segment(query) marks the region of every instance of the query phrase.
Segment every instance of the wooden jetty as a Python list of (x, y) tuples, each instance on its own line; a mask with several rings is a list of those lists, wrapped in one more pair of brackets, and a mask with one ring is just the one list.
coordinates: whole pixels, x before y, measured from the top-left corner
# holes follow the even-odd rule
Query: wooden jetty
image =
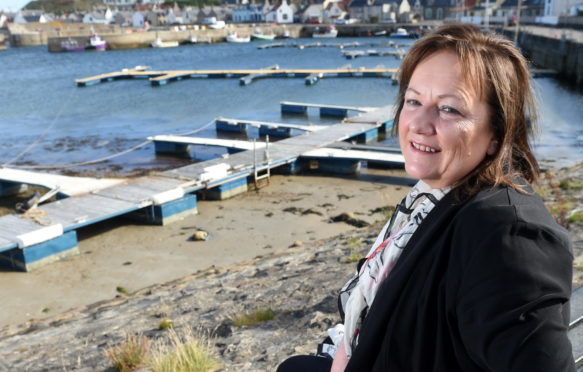
[[(286, 101), (281, 101), (280, 104), (282, 114), (307, 114), (308, 108), (317, 108), (321, 117), (338, 117), (343, 118), (347, 117), (349, 111), (355, 111), (359, 113), (371, 112), (379, 110), (379, 108), (358, 106), (340, 105), (317, 104), (311, 103), (305, 103)], [(366, 122), (365, 120), (360, 122)]]
[(323, 77), (335, 78), (344, 77), (371, 77), (390, 78), (398, 69), (390, 68), (368, 68), (361, 67), (357, 68), (319, 69), (277, 69), (273, 68), (255, 69), (213, 70), (171, 70), (157, 71), (145, 70), (133, 68), (120, 71), (102, 74), (75, 80), (77, 87), (84, 87), (94, 85), (99, 83), (108, 82), (125, 79), (133, 79), (140, 78), (149, 80), (153, 86), (159, 86), (167, 84), (171, 82), (197, 78), (236, 78), (252, 81), (258, 77), (267, 78), (306, 78), (311, 75), (317, 74)]
[[(119, 216), (138, 219), (153, 224), (166, 224), (197, 213), (197, 195), (210, 199), (224, 199), (247, 191), (250, 184), (255, 184), (275, 167), (280, 172), (293, 174), (305, 169), (317, 168), (325, 172), (344, 173), (353, 172), (363, 160), (355, 154), (339, 156), (330, 153), (339, 149), (320, 154), (313, 153), (306, 158), (302, 155), (318, 148), (344, 140), (365, 142), (387, 128), (385, 123), (369, 122), (340, 123), (326, 126), (318, 130), (304, 130), (303, 134), (268, 144), (257, 142), (253, 144), (244, 141), (224, 143), (215, 142), (216, 139), (204, 139), (162, 136), (153, 137), (154, 142), (173, 144), (175, 152), (183, 151), (185, 147), (195, 145), (229, 146), (235, 150), (232, 154), (135, 179), (126, 179), (105, 188), (93, 186), (85, 189), (91, 191), (44, 204), (18, 215), (0, 216), (0, 264), (14, 269), (27, 271), (50, 262), (78, 253), (76, 229)], [(11, 177), (0, 178), (0, 184), (41, 183), (30, 173), (27, 179)], [(63, 180), (61, 186), (64, 190), (72, 187)], [(41, 179), (41, 174), (35, 173), (37, 178)], [(167, 145), (163, 150), (171, 151)], [(360, 110), (365, 112), (370, 108)]]
[(396, 43), (392, 41), (386, 42), (378, 42), (374, 43), (368, 42), (352, 42), (344, 43), (322, 42), (299, 43), (295, 42), (279, 42), (262, 44), (256, 47), (261, 50), (274, 48), (291, 47), (296, 48), (301, 50), (309, 48), (326, 47), (332, 47), (341, 49), (359, 47), (395, 47), (393, 48), (410, 46), (410, 44), (402, 44)]
[(52, 190), (57, 190), (61, 196), (74, 196), (88, 193), (116, 185), (125, 181), (125, 179), (99, 179), (87, 177), (73, 177), (61, 175), (32, 172), (20, 169), (4, 168), (0, 168), (0, 180), (3, 180), (0, 184), (0, 195), (13, 194), (18, 191), (12, 188), (21, 189), (21, 185), (29, 185), (43, 187)]
[(235, 152), (264, 148), (265, 144), (261, 142), (255, 143), (249, 141), (226, 139), (193, 137), (173, 135), (159, 135), (148, 137), (148, 139), (154, 142), (157, 153), (176, 153), (186, 151), (188, 146), (195, 145), (208, 146), (226, 148), (229, 153), (237, 153)]
[(243, 133), (247, 132), (250, 127), (259, 128), (259, 135), (268, 135), (278, 137), (287, 137), (291, 136), (293, 130), (296, 130), (306, 132), (313, 132), (324, 129), (326, 126), (318, 125), (307, 125), (283, 123), (236, 119), (230, 118), (219, 117), (215, 119), (216, 132), (236, 132)]
[(367, 50), (357, 50), (343, 51), (344, 57), (348, 59), (355, 59), (359, 57), (370, 56), (392, 56), (398, 59), (403, 59), (406, 51), (400, 50), (392, 50), (394, 51), (387, 50), (369, 49)]

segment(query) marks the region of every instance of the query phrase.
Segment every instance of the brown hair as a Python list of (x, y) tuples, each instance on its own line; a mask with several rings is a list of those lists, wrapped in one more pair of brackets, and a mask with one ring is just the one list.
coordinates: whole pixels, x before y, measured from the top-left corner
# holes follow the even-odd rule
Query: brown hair
[(537, 182), (539, 172), (538, 164), (529, 145), (528, 138), (532, 131), (536, 118), (536, 105), (530, 82), (530, 76), (526, 60), (512, 42), (499, 35), (483, 32), (475, 25), (454, 23), (441, 26), (415, 43), (411, 48), (400, 67), (399, 75), (400, 85), (393, 129), (393, 134), (398, 134), (399, 116), (404, 104), (404, 96), (413, 72), (419, 63), (436, 52), (445, 51), (453, 52), (458, 57), (466, 83), (490, 106), (490, 125), (499, 146), (495, 155), (486, 157), (477, 167), (453, 186), (472, 195), (484, 186), (494, 186), (504, 184), (523, 191), (519, 178), (531, 183)]

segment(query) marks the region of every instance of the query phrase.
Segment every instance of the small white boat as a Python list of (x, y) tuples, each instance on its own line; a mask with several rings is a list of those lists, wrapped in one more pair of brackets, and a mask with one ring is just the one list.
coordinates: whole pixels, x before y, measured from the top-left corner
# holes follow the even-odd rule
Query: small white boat
[(151, 43), (151, 47), (156, 48), (164, 48), (175, 47), (179, 46), (179, 45), (178, 41), (163, 41), (159, 38), (155, 38), (157, 39), (155, 41)]
[(268, 33), (264, 33), (264, 32), (258, 29), (251, 35), (253, 40), (274, 40), (276, 36), (273, 32)]
[(402, 28), (397, 28), (396, 32), (391, 33), (389, 36), (391, 38), (410, 38), (410, 36), (406, 29)]
[(239, 36), (235, 33), (231, 33), (227, 35), (226, 40), (227, 42), (236, 43), (245, 43), (250, 42), (251, 38), (250, 36)]
[(96, 34), (94, 34), (90, 37), (89, 42), (89, 44), (87, 49), (93, 49), (99, 51), (105, 51), (106, 47), (106, 41), (100, 38), (100, 36)]
[(338, 34), (338, 30), (333, 26), (332, 25), (325, 27), (325, 30), (321, 30), (318, 26), (312, 36), (314, 38), (336, 38)]

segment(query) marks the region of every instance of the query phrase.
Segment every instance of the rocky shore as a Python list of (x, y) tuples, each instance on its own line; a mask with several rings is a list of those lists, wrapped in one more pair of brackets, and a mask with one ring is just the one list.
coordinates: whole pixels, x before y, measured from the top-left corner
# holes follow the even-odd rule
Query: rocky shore
[[(221, 267), (213, 266), (168, 283), (153, 285), (130, 294), (119, 294), (116, 298), (84, 306), (39, 320), (5, 326), (0, 331), (0, 371), (112, 371), (110, 363), (103, 354), (106, 349), (121, 343), (127, 333), (140, 333), (154, 340), (164, 339), (168, 334), (168, 329), (160, 329), (160, 321), (170, 319), (179, 334), (190, 329), (210, 336), (210, 344), (224, 371), (274, 371), (278, 363), (290, 355), (301, 353), (314, 353), (317, 344), (325, 337), (326, 329), (338, 321), (336, 300), (337, 290), (353, 272), (354, 264), (349, 257), (366, 252), (382, 225), (378, 222), (328, 239), (320, 239), (271, 252), (253, 259)], [(583, 280), (583, 223), (579, 221), (583, 188), (583, 163), (572, 167), (550, 172), (544, 176), (537, 190), (545, 199), (549, 208), (572, 234), (574, 246), (574, 286), (579, 286)], [(272, 310), (276, 317), (255, 326), (241, 327), (233, 325), (233, 319), (239, 315), (256, 310)]]
[[(0, 331), (0, 371), (107, 371), (111, 366), (103, 354), (104, 350), (124, 340), (126, 332), (143, 334), (153, 339), (167, 336), (168, 330), (158, 329), (162, 319), (170, 319), (179, 334), (189, 328), (211, 336), (211, 343), (225, 371), (273, 371), (279, 362), (293, 354), (314, 352), (317, 344), (325, 337), (326, 330), (337, 321), (336, 289), (349, 277), (354, 269), (354, 264), (345, 259), (356, 250), (365, 250), (373, 241), (381, 225), (376, 224), (329, 240), (312, 242), (225, 267), (212, 267), (172, 282), (153, 286), (129, 295), (125, 295), (41, 320), (6, 327)], [(262, 309), (272, 309), (276, 318), (253, 327), (236, 327), (231, 320), (238, 315)]]

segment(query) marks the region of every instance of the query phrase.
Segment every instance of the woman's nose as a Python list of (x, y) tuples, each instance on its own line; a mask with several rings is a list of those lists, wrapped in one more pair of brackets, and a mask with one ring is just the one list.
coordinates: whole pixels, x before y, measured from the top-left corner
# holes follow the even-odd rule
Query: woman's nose
[(409, 125), (412, 131), (416, 133), (429, 135), (435, 133), (435, 123), (438, 118), (436, 110), (432, 108), (428, 107), (423, 107), (416, 111), (416, 115), (412, 119)]

